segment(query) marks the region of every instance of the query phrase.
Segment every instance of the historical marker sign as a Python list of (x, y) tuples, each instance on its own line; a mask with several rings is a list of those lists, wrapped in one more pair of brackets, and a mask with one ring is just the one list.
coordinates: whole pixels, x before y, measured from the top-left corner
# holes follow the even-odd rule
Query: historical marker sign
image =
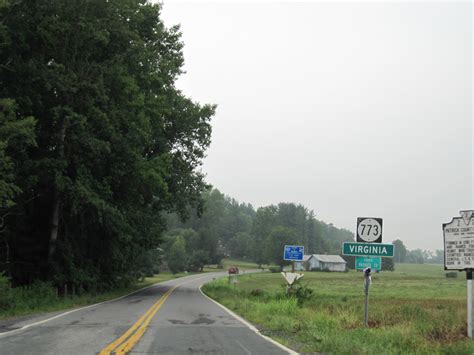
[(284, 260), (293, 261), (301, 261), (303, 260), (304, 252), (304, 246), (285, 245), (284, 248)]
[(342, 251), (343, 255), (362, 256), (374, 256), (389, 257), (393, 257), (394, 253), (394, 244), (364, 243), (345, 242), (343, 245), (343, 249)]
[(382, 262), (381, 261), (381, 257), (356, 257), (355, 262), (356, 270), (362, 270), (370, 267), (372, 270), (376, 271), (380, 271)]
[(445, 270), (455, 270), (474, 269), (474, 211), (461, 211), (461, 217), (454, 217), (450, 223), (443, 224), (443, 229), (445, 256)]
[(382, 230), (383, 222), (382, 218), (368, 217), (357, 217), (357, 233), (356, 240), (357, 242), (376, 243), (382, 243)]
[(467, 283), (467, 336), (472, 339), (473, 335), (473, 315), (472, 308), (473, 304), (472, 299), (472, 277), (474, 266), (474, 210), (465, 210), (460, 212), (460, 217), (454, 217), (451, 222), (442, 225), (443, 232), (445, 255), (445, 270), (465, 270)]

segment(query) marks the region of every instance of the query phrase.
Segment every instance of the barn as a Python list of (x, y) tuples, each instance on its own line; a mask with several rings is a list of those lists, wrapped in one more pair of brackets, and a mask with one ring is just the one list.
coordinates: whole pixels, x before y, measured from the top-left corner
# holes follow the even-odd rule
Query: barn
[(298, 271), (304, 271), (308, 270), (306, 267), (308, 260), (312, 255), (304, 255), (302, 261), (296, 261), (295, 264), (295, 270)]
[(304, 255), (303, 261), (299, 261), (295, 262), (295, 270), (302, 271), (314, 271), (318, 270), (325, 271), (323, 270), (332, 271), (337, 271), (342, 272), (346, 271), (346, 266), (347, 262), (339, 255), (329, 255), (311, 254), (309, 255)]

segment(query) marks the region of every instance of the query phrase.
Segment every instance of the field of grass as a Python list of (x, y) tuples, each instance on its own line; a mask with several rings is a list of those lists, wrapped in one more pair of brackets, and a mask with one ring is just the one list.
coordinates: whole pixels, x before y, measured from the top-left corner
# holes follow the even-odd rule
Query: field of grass
[(187, 273), (172, 274), (168, 272), (164, 272), (151, 277), (145, 278), (143, 282), (139, 282), (132, 286), (111, 291), (99, 294), (86, 294), (78, 296), (57, 297), (55, 289), (45, 284), (36, 284), (29, 288), (0, 289), (0, 315), (0, 319), (5, 319), (37, 313), (50, 312), (80, 307), (113, 299), (150, 285), (176, 278), (191, 275)]
[(362, 273), (353, 271), (346, 273), (306, 272), (301, 282), (308, 285), (313, 291), (312, 297), (300, 307), (295, 299), (285, 297), (282, 276), (277, 273), (265, 273), (240, 276), (236, 291), (222, 278), (202, 287), (204, 292), (256, 325), (263, 333), (300, 352), (329, 352), (337, 354), (412, 354), (474, 354), (474, 342), (466, 338), (466, 282), (464, 273), (459, 273), (458, 278), (447, 278), (441, 265), (420, 265), (396, 264), (396, 272), (384, 272), (373, 275), (370, 291), (369, 328), (364, 327), (364, 298)]

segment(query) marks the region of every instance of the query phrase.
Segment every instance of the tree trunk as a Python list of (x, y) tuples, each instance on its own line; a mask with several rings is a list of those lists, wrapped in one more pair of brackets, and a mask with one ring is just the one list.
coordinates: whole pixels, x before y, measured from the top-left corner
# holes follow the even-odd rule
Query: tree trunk
[[(50, 236), (49, 240), (48, 253), (48, 260), (50, 261), (56, 249), (56, 244), (58, 236), (59, 226), (59, 219), (61, 198), (59, 189), (58, 185), (59, 181), (58, 181), (62, 174), (62, 172), (58, 172), (54, 181), (53, 194), (52, 214)], [(66, 119), (64, 119), (62, 123), (59, 137), (58, 152), (59, 159), (64, 159), (64, 143), (66, 131)]]

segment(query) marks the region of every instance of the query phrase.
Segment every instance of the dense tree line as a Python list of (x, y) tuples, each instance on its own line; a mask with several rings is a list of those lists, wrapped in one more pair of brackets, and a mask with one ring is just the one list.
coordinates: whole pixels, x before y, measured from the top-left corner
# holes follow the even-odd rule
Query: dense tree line
[(175, 88), (175, 81), (182, 72), (183, 58), (179, 27), (166, 28), (160, 18), (160, 6), (146, 1), (111, 0), (107, 1), (19, 1), (0, 3), (0, 271), (5, 270), (16, 284), (24, 284), (36, 279), (52, 280), (57, 285), (70, 284), (90, 289), (104, 289), (132, 281), (154, 262), (165, 226), (163, 214), (174, 212), (184, 217), (188, 206), (200, 206), (202, 192), (206, 186), (202, 175), (198, 170), (211, 136), (210, 120), (215, 110), (214, 106), (196, 104)]
[(444, 263), (444, 251), (439, 249), (432, 252), (428, 250), (416, 249), (412, 250), (408, 250), (404, 244), (400, 239), (398, 239), (392, 242), (395, 246), (395, 250), (394, 261), (400, 263), (410, 263), (421, 264), (425, 263), (442, 264)]
[[(166, 254), (171, 269), (175, 267), (174, 257), (170, 250), (188, 250), (187, 255), (180, 263), (180, 268), (174, 270), (179, 271), (191, 269), (207, 264), (218, 263), (222, 257), (227, 256), (253, 261), (260, 265), (274, 263), (283, 267), (287, 263), (283, 261), (282, 253), (284, 244), (293, 244), (304, 245), (306, 254), (317, 253), (325, 253), (340, 254), (342, 242), (351, 241), (355, 238), (350, 231), (336, 227), (316, 219), (314, 212), (301, 205), (290, 203), (280, 203), (276, 205), (261, 207), (256, 210), (250, 204), (240, 203), (234, 199), (226, 196), (216, 189), (212, 189), (203, 193), (204, 207), (201, 217), (194, 211), (189, 220), (182, 222), (175, 213), (168, 217), (170, 231), (167, 233)], [(195, 262), (200, 259), (200, 263)]]

